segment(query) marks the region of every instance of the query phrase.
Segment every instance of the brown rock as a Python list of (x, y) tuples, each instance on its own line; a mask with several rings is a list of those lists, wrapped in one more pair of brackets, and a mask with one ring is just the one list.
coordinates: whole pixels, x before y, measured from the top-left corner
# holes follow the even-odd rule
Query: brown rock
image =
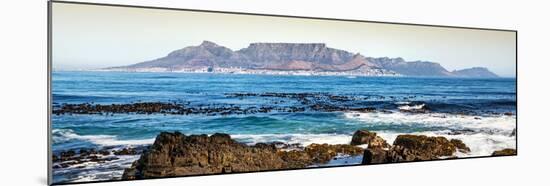
[(355, 145), (368, 144), (368, 148), (372, 149), (377, 148), (389, 148), (390, 146), (385, 140), (378, 136), (377, 136), (375, 132), (370, 132), (366, 130), (357, 130), (354, 134), (352, 138), (351, 145)]
[(456, 150), (456, 146), (444, 137), (430, 137), (423, 135), (410, 135), (399, 135), (395, 140), (393, 145), (401, 147), (405, 150), (415, 151), (411, 153), (422, 155), (431, 156), (451, 156)]
[[(116, 151), (114, 151), (114, 154), (117, 155), (135, 155), (139, 153), (135, 150), (137, 149), (131, 148), (124, 148), (124, 149)], [(104, 151), (102, 154), (105, 153)]]
[(443, 157), (449, 158), (453, 158), (453, 155), (457, 150), (464, 153), (471, 151), (462, 141), (455, 139), (450, 140), (450, 141), (443, 137), (430, 137), (423, 135), (399, 135), (394, 142), (393, 146), (390, 149), (386, 150), (380, 148), (376, 149), (370, 149), (365, 150), (362, 164), (370, 164), (394, 162), (428, 160), (439, 159)]
[(361, 154), (363, 150), (361, 148), (349, 145), (341, 145), (313, 144), (306, 147), (302, 150), (293, 150), (287, 151), (276, 148), (277, 144), (259, 143), (253, 146), (249, 146), (237, 142), (232, 139), (226, 134), (214, 134), (210, 136), (204, 135), (193, 135), (187, 136), (178, 132), (172, 133), (164, 132), (158, 135), (153, 145), (141, 155), (140, 159), (134, 162), (131, 167), (125, 170), (123, 175), (123, 179), (136, 179), (175, 176), (222, 173), (239, 172), (248, 172), (266, 170), (288, 169), (297, 168), (303, 168), (316, 163), (326, 163), (340, 153), (353, 155), (357, 155)]
[(388, 150), (378, 148), (376, 149), (366, 149), (364, 152), (363, 157), (362, 164), (373, 164), (388, 163), (387, 156), (388, 158)]
[(503, 156), (516, 155), (517, 153), (516, 149), (512, 149), (508, 148), (507, 149), (497, 150), (499, 151), (494, 151), (492, 154), (492, 156)]
[(470, 148), (465, 145), (461, 140), (455, 139), (451, 139), (450, 142), (457, 148), (459, 152), (466, 153), (470, 152), (471, 151)]
[(312, 145), (307, 146), (304, 151), (311, 157), (313, 158), (313, 162), (316, 163), (326, 163), (332, 159), (334, 157), (340, 153), (341, 154), (355, 155), (359, 155), (363, 153), (363, 149), (361, 148), (350, 145), (342, 144), (333, 145), (325, 144), (310, 144)]

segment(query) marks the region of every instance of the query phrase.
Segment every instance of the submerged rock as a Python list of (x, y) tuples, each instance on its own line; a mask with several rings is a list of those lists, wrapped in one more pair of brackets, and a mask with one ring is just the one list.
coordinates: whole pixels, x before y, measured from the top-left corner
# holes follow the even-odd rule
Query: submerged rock
[(303, 168), (316, 163), (325, 163), (329, 161), (340, 153), (344, 154), (357, 155), (363, 153), (361, 148), (349, 145), (312, 144), (301, 150), (284, 151), (277, 148), (275, 143), (261, 143), (251, 146), (239, 143), (226, 134), (217, 133), (210, 136), (204, 135), (193, 135), (187, 136), (178, 132), (173, 133), (163, 132), (157, 136), (154, 143), (149, 150), (143, 153), (139, 160), (135, 161), (130, 168), (125, 170), (122, 179), (137, 179), (161, 177), (189, 175), (243, 172), (284, 169)]
[(114, 154), (117, 155), (135, 155), (139, 153), (135, 150), (137, 149), (131, 148), (124, 148), (124, 149), (116, 151), (114, 151)]
[(111, 147), (106, 147), (101, 149), (91, 148), (82, 148), (77, 150), (71, 149), (52, 154), (52, 168), (55, 169), (71, 167), (82, 168), (86, 168), (88, 163), (103, 163), (112, 161), (120, 159), (116, 156), (123, 155), (136, 155), (141, 153), (141, 152), (149, 147), (148, 145), (142, 145), (144, 146), (128, 147), (120, 150), (116, 150)]
[(350, 145), (344, 144), (331, 145), (327, 144), (312, 144), (308, 146), (307, 146), (304, 151), (313, 159), (313, 163), (326, 163), (330, 161), (331, 159), (339, 154), (355, 155), (359, 155), (363, 153), (363, 149), (361, 148)]
[(493, 156), (503, 156), (516, 155), (517, 153), (516, 149), (507, 148), (507, 149), (498, 150), (493, 152), (492, 155)]

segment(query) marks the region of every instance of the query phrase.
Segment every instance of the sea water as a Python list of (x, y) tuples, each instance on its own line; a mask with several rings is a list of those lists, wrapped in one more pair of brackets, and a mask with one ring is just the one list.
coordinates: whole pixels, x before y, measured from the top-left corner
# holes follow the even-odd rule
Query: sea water
[[(406, 133), (439, 136), (461, 140), (473, 151), (457, 155), (461, 157), (485, 156), (504, 148), (515, 148), (516, 142), (514, 132), (516, 125), (516, 78), (493, 78), (489, 79), (455, 78), (375, 77), (317, 76), (285, 76), (199, 73), (140, 73), (118, 72), (53, 72), (52, 79), (53, 109), (63, 104), (73, 103), (116, 104), (147, 102), (166, 102), (189, 103), (196, 105), (237, 105), (242, 107), (279, 106), (300, 106), (300, 102), (279, 98), (227, 96), (236, 93), (315, 93), (351, 97), (354, 101), (342, 103), (353, 106), (377, 108), (378, 112), (325, 112), (309, 110), (295, 113), (275, 112), (240, 115), (213, 116), (203, 115), (125, 114), (98, 114), (90, 115), (74, 114), (52, 115), (53, 152), (57, 153), (71, 149), (111, 147), (119, 148), (151, 144), (161, 131), (179, 131), (185, 134), (201, 134), (226, 133), (239, 142), (250, 144), (278, 141), (288, 143), (299, 143), (305, 146), (314, 143), (347, 144), (356, 130), (365, 129), (375, 132), (391, 144), (397, 135)], [(90, 181), (120, 179), (122, 173), (139, 155), (119, 156), (119, 160), (102, 163), (92, 163), (54, 170), (54, 182), (75, 181)], [(336, 164), (360, 164), (360, 158), (354, 157), (354, 161), (336, 162)], [(405, 111), (428, 108), (427, 113), (413, 113)]]

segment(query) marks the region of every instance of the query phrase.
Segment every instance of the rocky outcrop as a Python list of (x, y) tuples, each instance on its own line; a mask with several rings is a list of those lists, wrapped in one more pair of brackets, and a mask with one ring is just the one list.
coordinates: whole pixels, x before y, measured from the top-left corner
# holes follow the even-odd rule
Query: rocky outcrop
[(448, 157), (453, 155), (459, 149), (456, 145), (460, 146), (460, 150), (465, 151), (469, 151), (465, 144), (464, 144), (459, 140), (452, 140), (452, 142), (443, 137), (430, 137), (423, 135), (399, 135), (394, 142), (389, 154), (389, 161), (393, 162), (410, 161), (427, 160), (438, 159), (441, 157), (447, 156)]
[(374, 164), (395, 162), (414, 161), (439, 159), (446, 157), (452, 157), (457, 151), (465, 153), (471, 151), (462, 141), (455, 139), (451, 139), (450, 141), (443, 137), (430, 137), (422, 135), (410, 135), (399, 135), (395, 140), (392, 146), (388, 150), (379, 148), (373, 149), (366, 149), (364, 153), (363, 164)]
[(236, 68), (260, 70), (287, 71), (343, 72), (350, 72), (354, 74), (385, 75), (428, 76), (453, 77), (485, 77), (489, 76), (494, 77), (493, 73), (484, 68), (474, 68), (450, 72), (437, 63), (424, 61), (416, 61), (408, 62), (401, 58), (378, 58), (366, 57), (358, 53), (353, 53), (343, 50), (331, 48), (327, 47), (324, 43), (251, 43), (248, 47), (235, 51), (208, 41), (203, 41), (200, 45), (187, 47), (171, 52), (167, 56), (156, 59), (127, 66), (105, 68), (105, 70), (140, 71), (191, 71), (200, 69), (227, 68)]
[(516, 155), (517, 153), (516, 149), (512, 149), (508, 148), (507, 149), (497, 150), (499, 151), (494, 151), (492, 154), (492, 156), (505, 156)]
[(193, 135), (187, 136), (178, 132), (172, 133), (163, 132), (157, 136), (156, 140), (149, 150), (143, 153), (139, 160), (135, 161), (132, 166), (124, 171), (123, 179), (136, 179), (175, 176), (205, 174), (227, 173), (234, 172), (249, 172), (267, 170), (301, 168), (318, 163), (326, 163), (340, 153), (354, 155), (360, 155), (363, 149), (349, 145), (312, 144), (306, 147), (302, 150), (280, 150), (273, 144), (259, 143), (253, 146), (250, 146), (236, 142), (229, 135), (217, 133), (210, 136), (204, 135)]
[(357, 130), (353, 135), (352, 140), (350, 144), (353, 145), (358, 145), (367, 144), (369, 149), (385, 148), (389, 148), (390, 146), (385, 140), (378, 136), (377, 136), (375, 132), (370, 132), (366, 130)]
[(71, 166), (75, 166), (79, 168), (85, 168), (84, 164), (89, 163), (102, 163), (111, 161), (118, 160), (118, 155), (135, 155), (140, 154), (143, 150), (148, 148), (148, 146), (139, 146), (135, 147), (128, 147), (120, 150), (112, 149), (112, 147), (107, 147), (100, 149), (89, 148), (85, 148), (74, 150), (67, 150), (52, 154), (52, 168), (55, 169), (66, 168)]

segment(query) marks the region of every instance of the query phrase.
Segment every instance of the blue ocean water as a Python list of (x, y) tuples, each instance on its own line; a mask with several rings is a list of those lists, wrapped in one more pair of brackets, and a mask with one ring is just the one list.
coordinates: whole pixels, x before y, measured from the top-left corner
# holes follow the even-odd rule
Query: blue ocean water
[[(342, 103), (350, 106), (371, 107), (390, 112), (361, 113), (357, 112), (323, 112), (309, 111), (293, 113), (275, 112), (244, 115), (211, 116), (203, 115), (125, 114), (82, 115), (76, 114), (52, 115), (53, 152), (90, 147), (98, 148), (108, 146), (125, 147), (152, 143), (156, 135), (162, 131), (179, 131), (185, 134), (211, 134), (217, 132), (227, 133), (237, 140), (246, 143), (250, 143), (279, 141), (306, 145), (312, 143), (349, 143), (352, 133), (359, 129), (367, 129), (376, 132), (390, 143), (398, 134), (409, 133), (444, 136), (463, 140), (472, 149), (472, 153), (461, 156), (478, 156), (489, 155), (493, 150), (503, 148), (515, 148), (515, 136), (509, 135), (515, 129), (516, 93), (516, 78), (472, 79), (468, 78), (367, 77), (325, 76), (289, 76), (189, 73), (81, 72), (53, 72), (52, 79), (53, 104), (54, 109), (63, 104), (72, 103), (117, 104), (160, 101), (165, 102), (189, 103), (193, 105), (237, 105), (242, 107), (277, 106), (300, 106), (300, 102), (284, 98), (270, 97), (240, 97), (228, 96), (234, 93), (315, 93), (351, 97), (353, 101)], [(137, 157), (127, 157), (127, 159), (109, 164), (91, 166), (84, 170), (73, 168), (54, 170), (54, 181), (82, 181), (112, 179), (118, 179), (124, 167), (128, 167)], [(430, 113), (415, 113), (401, 112), (418, 107), (429, 108)], [(470, 133), (455, 133), (466, 130)]]

